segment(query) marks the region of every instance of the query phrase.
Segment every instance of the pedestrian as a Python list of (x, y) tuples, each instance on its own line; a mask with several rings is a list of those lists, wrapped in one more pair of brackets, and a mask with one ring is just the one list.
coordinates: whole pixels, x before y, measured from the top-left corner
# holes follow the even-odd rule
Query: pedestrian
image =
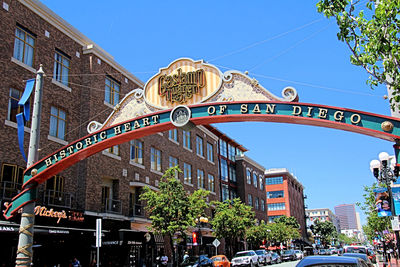
[(71, 267), (81, 267), (80, 261), (75, 257), (74, 257), (71, 265), (73, 266)]
[(184, 263), (185, 261), (185, 260), (189, 258), (189, 255), (187, 251), (185, 251), (183, 258)]

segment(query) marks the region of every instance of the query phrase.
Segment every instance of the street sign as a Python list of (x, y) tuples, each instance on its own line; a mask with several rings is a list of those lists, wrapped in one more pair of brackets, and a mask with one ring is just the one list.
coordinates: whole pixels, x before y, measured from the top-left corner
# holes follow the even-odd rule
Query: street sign
[(391, 222), (392, 226), (392, 230), (395, 231), (400, 231), (399, 218), (398, 216), (393, 216)]
[(212, 244), (217, 248), (220, 244), (220, 241), (217, 239), (215, 239)]
[(101, 247), (101, 240), (102, 224), (102, 219), (96, 219), (96, 246), (97, 248)]

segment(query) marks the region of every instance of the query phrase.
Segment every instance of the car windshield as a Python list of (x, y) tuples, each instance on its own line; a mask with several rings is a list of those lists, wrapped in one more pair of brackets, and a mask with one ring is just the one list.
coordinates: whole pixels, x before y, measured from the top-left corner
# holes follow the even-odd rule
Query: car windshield
[(237, 253), (236, 253), (235, 257), (252, 256), (252, 253), (250, 252), (239, 252)]
[(282, 254), (287, 255), (292, 254), (292, 251), (287, 250), (282, 252), (284, 253)]
[(301, 251), (299, 250), (295, 250), (295, 253), (301, 253)]
[(263, 250), (258, 250), (256, 251), (255, 251), (257, 255), (261, 255), (265, 254), (265, 251)]
[(348, 247), (346, 250), (347, 253), (362, 253), (366, 254), (366, 249), (361, 247)]
[(223, 261), (222, 257), (213, 257), (212, 260), (215, 261)]

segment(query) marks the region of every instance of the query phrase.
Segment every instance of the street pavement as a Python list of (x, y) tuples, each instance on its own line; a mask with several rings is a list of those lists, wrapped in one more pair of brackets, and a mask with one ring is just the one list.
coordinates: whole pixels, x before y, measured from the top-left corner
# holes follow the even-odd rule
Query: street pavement
[(385, 262), (379, 261), (379, 257), (378, 259), (378, 263), (376, 264), (380, 267), (400, 267), (400, 260), (396, 260), (398, 259), (392, 257), (390, 261), (391, 262)]

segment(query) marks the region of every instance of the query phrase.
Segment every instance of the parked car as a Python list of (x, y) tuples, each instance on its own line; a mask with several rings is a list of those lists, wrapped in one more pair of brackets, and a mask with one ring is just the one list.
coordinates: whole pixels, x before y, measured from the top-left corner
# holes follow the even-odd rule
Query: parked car
[(331, 255), (336, 254), (338, 253), (336, 248), (332, 248), (334, 247), (330, 248), (329, 249), (331, 253), (330, 252)]
[(285, 250), (281, 253), (281, 257), (282, 261), (292, 261), (296, 260), (296, 253), (295, 255), (294, 250)]
[(213, 260), (214, 266), (215, 267), (230, 267), (231, 265), (230, 261), (228, 259), (225, 255), (217, 255), (212, 257), (211, 258), (212, 262)]
[(363, 246), (346, 246), (345, 245), (343, 253), (344, 252), (345, 253), (360, 253), (367, 254), (367, 247)]
[(274, 252), (272, 253), (271, 254), (271, 259), (272, 259), (271, 263), (274, 264), (280, 263), (282, 262), (281, 258), (279, 254), (275, 252)]
[(261, 250), (255, 250), (255, 251), (258, 256), (258, 261), (259, 265), (262, 265), (271, 264), (272, 259), (271, 258), (271, 254), (264, 249), (259, 249)]
[(214, 265), (212, 260), (205, 255), (202, 255), (198, 256), (190, 256), (183, 261), (180, 265), (180, 266), (189, 267), (213, 267)]
[(246, 251), (243, 251), (237, 252), (231, 261), (231, 266), (248, 266), (252, 267), (254, 266), (258, 266), (258, 256), (255, 252), (254, 250), (250, 250)]
[(336, 267), (350, 267), (348, 266), (355, 267), (365, 267), (365, 262), (360, 258), (351, 257), (337, 256), (308, 256), (304, 258), (295, 266), (298, 267), (318, 266), (320, 265), (327, 266), (331, 266), (332, 265)]
[(318, 254), (321, 255), (331, 255), (330, 251), (326, 249), (319, 249)]
[(360, 253), (343, 253), (342, 257), (343, 256), (350, 257), (354, 257), (363, 259), (366, 262), (369, 267), (374, 267), (374, 265), (370, 260), (367, 255), (368, 254)]
[(302, 260), (300, 259), (304, 258), (304, 253), (300, 250), (294, 250), (295, 256), (296, 254), (296, 259), (298, 260)]
[(374, 250), (369, 248), (367, 251), (368, 258), (370, 259), (372, 263), (377, 263), (376, 257), (376, 253), (373, 251)]

